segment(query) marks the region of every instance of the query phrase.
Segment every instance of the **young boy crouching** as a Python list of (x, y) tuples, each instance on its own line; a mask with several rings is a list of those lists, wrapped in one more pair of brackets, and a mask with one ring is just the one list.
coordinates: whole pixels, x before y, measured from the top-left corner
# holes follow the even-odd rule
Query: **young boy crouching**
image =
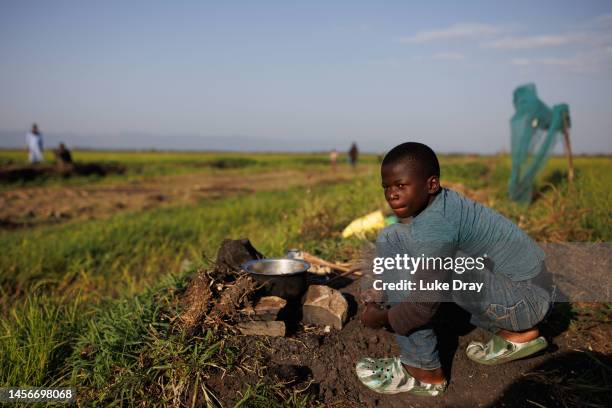
[[(394, 332), (401, 351), (400, 356), (382, 359), (364, 358), (357, 363), (356, 371), (361, 383), (377, 392), (390, 394), (404, 392), (419, 395), (435, 396), (445, 392), (447, 385), (438, 356), (437, 339), (430, 322), (441, 301), (453, 301), (472, 315), (470, 322), (494, 333), (486, 343), (471, 342), (466, 349), (467, 356), (477, 363), (491, 365), (504, 363), (531, 355), (546, 348), (548, 343), (539, 334), (537, 326), (550, 309), (551, 299), (548, 291), (533, 281), (544, 269), (544, 254), (537, 244), (515, 224), (495, 211), (441, 186), (439, 164), (435, 153), (425, 144), (410, 142), (395, 147), (384, 158), (381, 168), (382, 182), (386, 201), (402, 223), (390, 225), (381, 231), (377, 240), (377, 266), (385, 266), (384, 272), (378, 271), (376, 286), (379, 291), (370, 288), (363, 293), (366, 306), (361, 318), (363, 324), (372, 328), (388, 327)], [(384, 298), (386, 306), (381, 307)]]

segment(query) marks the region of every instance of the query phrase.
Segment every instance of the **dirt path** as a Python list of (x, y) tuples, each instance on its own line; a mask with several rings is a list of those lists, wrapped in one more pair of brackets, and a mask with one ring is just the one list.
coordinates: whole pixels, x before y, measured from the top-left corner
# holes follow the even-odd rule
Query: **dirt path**
[[(0, 229), (16, 229), (63, 222), (74, 219), (95, 219), (108, 217), (119, 212), (143, 210), (165, 205), (185, 203), (195, 203), (204, 198), (220, 198), (239, 193), (248, 193), (265, 190), (281, 190), (300, 185), (305, 186), (327, 183), (336, 183), (352, 179), (356, 173), (350, 169), (340, 169), (334, 172), (330, 171), (321, 172), (311, 171), (285, 170), (248, 174), (239, 174), (232, 172), (213, 174), (192, 174), (168, 176), (141, 181), (89, 186), (67, 187), (31, 187), (0, 192)], [(365, 174), (372, 171), (373, 167), (362, 166), (356, 174)]]

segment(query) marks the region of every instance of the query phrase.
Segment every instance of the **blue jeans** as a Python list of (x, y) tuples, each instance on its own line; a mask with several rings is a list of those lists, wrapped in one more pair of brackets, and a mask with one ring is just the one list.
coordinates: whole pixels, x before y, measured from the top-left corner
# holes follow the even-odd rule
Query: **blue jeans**
[[(485, 269), (472, 275), (473, 280), (485, 283), (480, 293), (464, 291), (453, 292), (453, 301), (471, 314), (471, 323), (484, 329), (495, 332), (502, 328), (511, 331), (520, 331), (530, 329), (543, 320), (550, 308), (552, 298), (547, 290), (533, 283), (531, 279), (523, 281), (513, 281), (504, 275), (493, 273)], [(396, 335), (396, 339), (401, 351), (400, 357), (401, 361), (409, 366), (432, 370), (441, 367), (438, 351), (436, 336), (432, 326), (424, 326), (405, 336)], [(467, 277), (463, 277), (463, 281), (467, 282)]]

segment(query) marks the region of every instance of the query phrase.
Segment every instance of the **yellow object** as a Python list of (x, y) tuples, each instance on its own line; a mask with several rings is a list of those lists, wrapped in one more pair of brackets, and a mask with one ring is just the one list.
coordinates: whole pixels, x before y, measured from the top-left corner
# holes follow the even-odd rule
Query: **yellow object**
[(382, 211), (378, 210), (361, 217), (354, 220), (343, 230), (342, 235), (343, 238), (347, 238), (353, 235), (361, 236), (367, 232), (379, 230), (385, 227), (385, 219)]

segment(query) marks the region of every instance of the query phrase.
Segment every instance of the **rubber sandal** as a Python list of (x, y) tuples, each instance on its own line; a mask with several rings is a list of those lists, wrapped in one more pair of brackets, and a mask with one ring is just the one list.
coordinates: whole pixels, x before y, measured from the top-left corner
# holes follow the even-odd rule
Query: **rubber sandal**
[(359, 379), (364, 385), (376, 392), (384, 394), (393, 394), (405, 392), (415, 395), (426, 396), (438, 396), (445, 392), (447, 386), (447, 382), (440, 384), (429, 384), (421, 382), (409, 374), (403, 366), (399, 358), (395, 357), (393, 358), (384, 358), (380, 359), (364, 358), (359, 361), (356, 366), (356, 372)]
[(546, 348), (548, 344), (545, 338), (541, 336), (528, 342), (522, 343), (518, 343), (507, 340), (498, 335), (493, 335), (491, 339), (486, 343), (476, 342), (472, 342), (467, 346), (466, 351), (467, 357), (478, 363), (488, 365), (494, 365), (501, 364), (526, 357), (534, 354)]

